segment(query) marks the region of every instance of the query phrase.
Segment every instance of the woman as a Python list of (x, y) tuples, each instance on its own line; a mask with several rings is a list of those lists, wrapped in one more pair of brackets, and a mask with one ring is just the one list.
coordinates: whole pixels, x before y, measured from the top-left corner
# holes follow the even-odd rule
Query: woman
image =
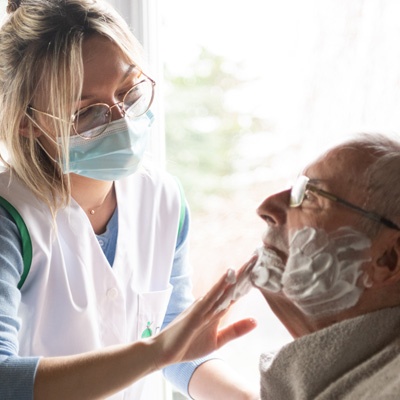
[[(7, 149), (6, 171), (0, 175), (0, 249), (0, 312), (1, 398), (70, 399), (86, 399), (107, 397), (131, 399), (153, 398), (151, 385), (146, 386), (146, 379), (130, 385), (154, 369), (202, 355), (217, 348), (227, 340), (251, 329), (255, 324), (248, 319), (228, 329), (219, 340), (216, 326), (220, 313), (207, 324), (201, 324), (192, 314), (158, 335), (159, 331), (191, 304), (189, 272), (186, 260), (188, 216), (184, 198), (175, 179), (165, 173), (140, 167), (153, 117), (150, 108), (154, 94), (155, 83), (143, 70), (140, 47), (121, 17), (104, 2), (91, 0), (25, 0), (8, 2), (9, 17), (0, 30), (0, 137)], [(165, 368), (165, 375), (185, 393), (195, 398), (254, 398), (250, 390), (235, 382), (218, 360), (207, 358)], [(209, 306), (201, 307), (192, 312), (209, 317)], [(191, 339), (202, 344), (196, 351), (188, 350)], [(183, 339), (187, 326), (193, 326), (192, 337)], [(208, 301), (218, 303), (218, 296), (212, 291)], [(227, 285), (221, 282), (215, 292), (222, 293)], [(213, 339), (206, 346), (204, 338)]]

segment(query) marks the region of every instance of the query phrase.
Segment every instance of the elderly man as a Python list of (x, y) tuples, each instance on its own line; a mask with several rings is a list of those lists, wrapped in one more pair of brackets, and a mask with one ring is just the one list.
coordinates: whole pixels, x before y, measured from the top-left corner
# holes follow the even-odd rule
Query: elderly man
[(400, 399), (400, 142), (381, 135), (363, 135), (333, 148), (307, 167), (292, 188), (270, 196), (259, 206), (258, 213), (269, 226), (263, 238), (264, 246), (251, 274), (253, 284), (260, 289), (271, 308), (296, 340), (281, 349), (275, 356), (265, 355), (261, 356), (261, 398), (274, 400), (307, 399)]

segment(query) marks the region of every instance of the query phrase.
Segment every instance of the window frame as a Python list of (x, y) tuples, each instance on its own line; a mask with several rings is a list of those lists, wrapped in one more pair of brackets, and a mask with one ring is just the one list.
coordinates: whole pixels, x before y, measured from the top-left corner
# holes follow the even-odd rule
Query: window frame
[(146, 73), (152, 77), (156, 82), (155, 93), (155, 98), (152, 106), (152, 110), (155, 116), (155, 121), (152, 127), (152, 132), (150, 145), (150, 149), (152, 156), (152, 161), (164, 168), (166, 159), (165, 140), (165, 124), (163, 100), (163, 63), (160, 43), (161, 39), (160, 30), (162, 13), (160, 0), (108, 0), (111, 5), (125, 18), (132, 31), (143, 47), (146, 59), (145, 60), (148, 70)]

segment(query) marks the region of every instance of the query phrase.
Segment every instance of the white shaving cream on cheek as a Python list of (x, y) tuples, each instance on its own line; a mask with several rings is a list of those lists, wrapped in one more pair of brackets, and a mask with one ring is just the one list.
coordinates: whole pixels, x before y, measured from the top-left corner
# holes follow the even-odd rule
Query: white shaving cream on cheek
[(323, 230), (306, 227), (294, 233), (289, 244), (289, 257), (282, 278), (283, 293), (307, 314), (317, 316), (333, 314), (351, 307), (357, 303), (364, 289), (358, 285), (359, 278), (362, 273), (361, 265), (365, 262), (371, 260), (370, 251), (371, 242), (367, 236), (349, 227), (343, 227), (332, 233), (327, 233)]

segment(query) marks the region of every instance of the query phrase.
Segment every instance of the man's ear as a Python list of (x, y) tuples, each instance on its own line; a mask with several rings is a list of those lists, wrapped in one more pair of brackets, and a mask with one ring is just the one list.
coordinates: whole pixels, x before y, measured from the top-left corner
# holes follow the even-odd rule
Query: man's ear
[(400, 233), (391, 241), (391, 243), (383, 249), (374, 261), (372, 266), (369, 272), (370, 279), (372, 280), (374, 286), (379, 285), (384, 285), (391, 284), (397, 281), (400, 281)]
[(38, 137), (42, 135), (42, 131), (38, 128), (32, 118), (26, 115), (21, 119), (19, 130), (20, 135), (27, 137)]

